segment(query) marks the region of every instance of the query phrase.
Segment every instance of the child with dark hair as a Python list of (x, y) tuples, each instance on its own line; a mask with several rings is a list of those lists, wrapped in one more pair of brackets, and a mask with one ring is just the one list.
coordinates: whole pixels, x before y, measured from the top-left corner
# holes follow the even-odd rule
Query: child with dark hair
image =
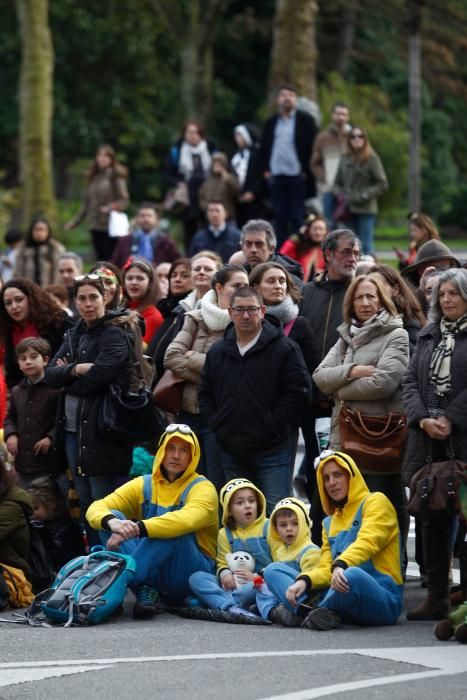
[(32, 497), (33, 511), (33, 524), (42, 539), (45, 549), (51, 556), (54, 570), (58, 571), (65, 563), (74, 558), (85, 554), (85, 548), (82, 530), (76, 521), (72, 519), (58, 484), (52, 478), (42, 477), (31, 482), (28, 490)]
[(4, 426), (4, 436), (8, 450), (15, 460), (15, 467), (20, 479), (21, 485), (25, 488), (37, 477), (50, 475), (52, 471), (52, 449), (55, 421), (60, 392), (47, 386), (44, 377), (51, 350), (49, 342), (43, 338), (29, 337), (20, 341), (15, 350), (17, 360), (24, 379), (11, 390), (10, 403)]

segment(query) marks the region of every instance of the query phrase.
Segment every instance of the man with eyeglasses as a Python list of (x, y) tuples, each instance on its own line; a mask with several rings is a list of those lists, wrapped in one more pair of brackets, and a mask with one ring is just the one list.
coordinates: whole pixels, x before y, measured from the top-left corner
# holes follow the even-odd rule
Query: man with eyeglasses
[[(360, 257), (361, 248), (359, 239), (351, 229), (337, 229), (326, 236), (321, 245), (326, 266), (324, 272), (318, 275), (304, 287), (302, 307), (300, 313), (309, 320), (319, 352), (320, 363), (338, 339), (337, 327), (343, 322), (343, 300), (348, 286), (354, 276), (357, 263)], [(313, 384), (313, 401), (311, 410), (307, 414), (309, 421), (302, 429), (304, 433), (306, 455), (297, 479), (302, 481), (295, 484), (298, 491), (308, 475), (305, 486), (308, 497), (312, 504), (311, 513), (313, 524), (312, 537), (317, 544), (321, 544), (321, 522), (323, 514), (316, 488), (315, 474), (312, 467), (314, 459), (320, 453), (315, 433), (315, 423), (318, 418), (331, 417), (332, 407), (329, 397), (321, 393), (317, 387)]]
[(197, 571), (214, 572), (218, 526), (218, 498), (213, 484), (195, 471), (200, 457), (200, 446), (197, 438), (189, 426), (182, 424), (170, 424), (161, 438), (154, 462), (152, 474), (135, 478), (104, 498), (91, 504), (85, 515), (93, 529), (104, 531), (100, 535), (108, 549), (115, 549), (132, 556), (136, 562), (136, 572), (131, 587), (137, 598), (132, 615), (138, 619), (147, 619), (165, 610), (164, 604), (180, 606), (191, 593), (188, 582), (189, 576)]
[(289, 460), (290, 456), (289, 438), (290, 428), (310, 394), (310, 378), (299, 347), (284, 335), (278, 322), (264, 320), (265, 308), (260, 294), (254, 289), (246, 287), (235, 290), (231, 298), (229, 312), (233, 324), (227, 328), (223, 338), (208, 351), (201, 380), (199, 403), (202, 419), (215, 434), (220, 447), (222, 465), (226, 481), (237, 478), (249, 478), (265, 494), (268, 515), (277, 502), (290, 494)]

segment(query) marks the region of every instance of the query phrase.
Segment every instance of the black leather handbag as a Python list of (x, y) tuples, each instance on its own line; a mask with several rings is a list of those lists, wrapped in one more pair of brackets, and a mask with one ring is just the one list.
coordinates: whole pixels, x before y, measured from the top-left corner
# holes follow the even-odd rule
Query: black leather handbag
[(99, 428), (101, 432), (107, 433), (134, 443), (157, 442), (163, 432), (165, 424), (164, 415), (153, 404), (151, 391), (147, 383), (141, 367), (127, 333), (125, 334), (129, 349), (129, 356), (139, 380), (139, 388), (135, 390), (125, 389), (115, 382), (109, 385), (101, 403)]

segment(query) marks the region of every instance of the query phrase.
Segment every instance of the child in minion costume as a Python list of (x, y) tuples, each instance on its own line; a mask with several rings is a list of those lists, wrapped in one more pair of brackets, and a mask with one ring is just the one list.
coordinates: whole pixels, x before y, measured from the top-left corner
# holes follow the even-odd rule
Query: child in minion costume
[(128, 482), (106, 497), (91, 504), (86, 514), (88, 521), (93, 528), (101, 531), (101, 538), (108, 548), (117, 549), (132, 556), (136, 562), (136, 572), (132, 587), (137, 599), (133, 615), (138, 618), (150, 617), (163, 609), (159, 600), (170, 605), (181, 605), (190, 592), (188, 581), (191, 574), (196, 571), (213, 572), (215, 567), (216, 543), (218, 528), (218, 503), (217, 494), (212, 483), (195, 471), (200, 457), (200, 447), (197, 437), (186, 424), (170, 424), (162, 436), (154, 462), (152, 474), (138, 477)]
[[(310, 571), (320, 562), (320, 548), (312, 542), (310, 534), (311, 526), (311, 521), (302, 501), (293, 497), (288, 497), (278, 502), (271, 513), (268, 540), (272, 554), (273, 562), (264, 569), (263, 576), (266, 585), (261, 587), (257, 594), (256, 601), (258, 609), (262, 617), (282, 625), (290, 627), (297, 627), (301, 626), (302, 619), (288, 602), (285, 594), (291, 582), (303, 571)], [(287, 530), (287, 521), (292, 521), (292, 527)], [(302, 600), (306, 599), (307, 595), (303, 595)]]
[[(370, 492), (354, 460), (347, 454), (337, 451), (325, 451), (317, 460), (317, 483), (323, 508), (327, 515), (323, 522), (323, 541), (320, 561), (317, 567), (303, 571), (289, 587), (286, 594), (288, 602), (294, 607), (298, 604), (301, 596), (323, 589), (328, 589), (320, 603), (308, 615), (301, 626), (312, 629), (326, 630), (338, 627), (342, 622), (359, 625), (391, 625), (397, 622), (402, 608), (403, 586), (400, 535), (395, 510), (386, 496), (378, 492)], [(329, 472), (334, 469), (342, 475), (347, 485), (342, 498), (335, 500), (330, 497)]]
[[(239, 587), (226, 583), (226, 579), (231, 577), (226, 555), (238, 551), (247, 551), (255, 558), (255, 572), (259, 572), (272, 561), (268, 538), (269, 521), (266, 515), (266, 499), (262, 492), (250, 481), (244, 478), (236, 478), (225, 484), (220, 493), (220, 502), (223, 509), (222, 523), (224, 527), (219, 530), (217, 548), (217, 576), (200, 570), (190, 577), (190, 587), (197, 600), (207, 608), (225, 610), (241, 614), (255, 603), (256, 593), (253, 574), (248, 576), (249, 580)], [(254, 495), (255, 504), (250, 506), (251, 514), (243, 523), (236, 521), (232, 513), (232, 505), (239, 496), (250, 493)]]

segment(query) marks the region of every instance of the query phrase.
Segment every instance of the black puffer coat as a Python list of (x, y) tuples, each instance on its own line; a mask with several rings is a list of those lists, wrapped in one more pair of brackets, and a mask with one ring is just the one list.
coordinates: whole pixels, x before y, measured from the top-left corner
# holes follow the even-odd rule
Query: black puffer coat
[[(418, 337), (418, 342), (409, 367), (402, 384), (402, 397), (406, 412), (409, 428), (409, 435), (403, 470), (405, 481), (408, 485), (413, 474), (425, 464), (429, 448), (429, 436), (419, 428), (419, 421), (429, 416), (427, 407), (428, 395), (428, 388), (430, 381), (430, 362), (433, 351), (441, 337), (439, 323), (430, 323), (421, 330)], [(451, 361), (451, 384), (452, 388), (449, 402), (444, 414), (452, 423), (452, 440), (456, 457), (467, 462), (467, 331), (460, 331), (456, 336), (455, 345)]]
[[(54, 389), (64, 388), (64, 394), (80, 397), (78, 412), (78, 465), (82, 475), (91, 476), (127, 475), (131, 466), (132, 447), (130, 443), (99, 433), (101, 404), (108, 386), (114, 382), (127, 387), (130, 377), (129, 347), (124, 332), (132, 333), (134, 326), (128, 311), (116, 310), (107, 313), (93, 325), (88, 326), (82, 321), (66, 333), (62, 345), (46, 370), (46, 382)], [(58, 447), (65, 428), (64, 395), (58, 410), (58, 422), (56, 430), (56, 439)], [(75, 364), (91, 362), (95, 365), (84, 375), (75, 378), (71, 373)], [(68, 364), (60, 366), (56, 363), (60, 359), (66, 359)]]

